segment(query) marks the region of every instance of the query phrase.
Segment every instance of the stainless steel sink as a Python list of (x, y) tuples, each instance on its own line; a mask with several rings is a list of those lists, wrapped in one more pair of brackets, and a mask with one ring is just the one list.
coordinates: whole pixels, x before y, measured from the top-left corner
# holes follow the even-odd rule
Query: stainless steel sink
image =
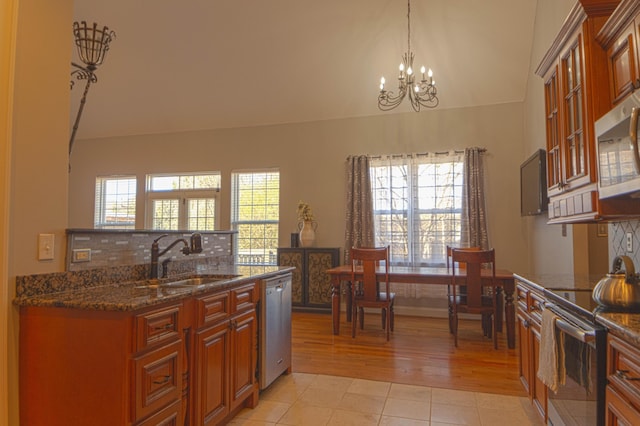
[(142, 289), (147, 288), (193, 288), (221, 281), (227, 281), (241, 276), (242, 275), (226, 274), (199, 274), (175, 280), (170, 280), (164, 279), (160, 280), (156, 279), (147, 281), (144, 285), (138, 285), (134, 287)]
[(205, 275), (200, 275), (182, 279), (175, 281), (170, 281), (158, 284), (163, 287), (193, 287), (208, 284), (219, 281), (229, 280), (237, 277), (240, 275), (218, 274), (207, 274)]
[(191, 278), (175, 281), (171, 281), (164, 283), (159, 284), (160, 287), (189, 287), (202, 285), (221, 280), (220, 278), (216, 279), (199, 277)]

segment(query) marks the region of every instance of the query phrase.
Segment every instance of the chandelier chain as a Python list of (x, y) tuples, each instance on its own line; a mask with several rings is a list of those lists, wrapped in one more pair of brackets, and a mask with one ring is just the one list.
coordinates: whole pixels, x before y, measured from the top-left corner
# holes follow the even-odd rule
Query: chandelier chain
[(407, 36), (408, 52), (411, 52), (411, 44), (410, 40), (411, 34), (411, 29), (410, 12), (411, 14), (410, 5), (410, 0), (408, 0), (407, 23), (408, 30), (407, 33), (408, 34)]
[(396, 95), (393, 91), (385, 90), (386, 79), (383, 76), (380, 81), (380, 90), (378, 98), (378, 106), (380, 110), (387, 111), (395, 108), (403, 101), (405, 97), (408, 97), (412, 107), (416, 112), (420, 111), (421, 107), (431, 108), (435, 108), (439, 102), (431, 68), (427, 73), (424, 66), (421, 69), (422, 78), (418, 79), (413, 68), (414, 53), (411, 50), (411, 11), (410, 0), (407, 0), (407, 50), (402, 57), (402, 61), (399, 67), (398, 86), (398, 91)]

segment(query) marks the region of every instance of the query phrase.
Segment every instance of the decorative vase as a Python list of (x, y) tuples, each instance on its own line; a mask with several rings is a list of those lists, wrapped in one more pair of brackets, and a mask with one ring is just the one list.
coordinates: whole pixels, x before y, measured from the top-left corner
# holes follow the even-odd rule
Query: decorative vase
[(303, 221), (298, 224), (299, 233), (300, 241), (300, 247), (310, 247), (314, 245), (315, 239), (315, 232), (317, 228), (317, 222), (313, 221)]

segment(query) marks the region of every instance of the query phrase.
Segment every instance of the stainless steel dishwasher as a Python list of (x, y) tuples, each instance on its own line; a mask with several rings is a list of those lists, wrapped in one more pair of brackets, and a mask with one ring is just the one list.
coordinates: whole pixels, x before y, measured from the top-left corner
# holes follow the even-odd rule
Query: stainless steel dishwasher
[(261, 323), (260, 328), (260, 389), (264, 389), (285, 371), (290, 371), (291, 365), (291, 289), (292, 277), (291, 272), (262, 281), (262, 292), (260, 316)]

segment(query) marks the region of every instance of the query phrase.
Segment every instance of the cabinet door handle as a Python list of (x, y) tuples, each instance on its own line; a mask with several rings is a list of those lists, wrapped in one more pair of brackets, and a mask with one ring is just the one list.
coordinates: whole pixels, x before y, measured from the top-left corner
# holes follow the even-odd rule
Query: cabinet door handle
[(158, 326), (154, 327), (154, 330), (171, 330), (174, 328), (174, 324), (172, 323), (168, 323), (163, 326)]
[(628, 376), (629, 371), (627, 370), (616, 370), (616, 376), (624, 380), (633, 381), (640, 381), (640, 377), (632, 377)]
[(530, 324), (528, 320), (523, 320), (522, 323), (525, 328), (529, 328)]
[(161, 378), (162, 379), (154, 380), (153, 383), (159, 385), (165, 384), (169, 382), (172, 376), (170, 375), (166, 375)]

